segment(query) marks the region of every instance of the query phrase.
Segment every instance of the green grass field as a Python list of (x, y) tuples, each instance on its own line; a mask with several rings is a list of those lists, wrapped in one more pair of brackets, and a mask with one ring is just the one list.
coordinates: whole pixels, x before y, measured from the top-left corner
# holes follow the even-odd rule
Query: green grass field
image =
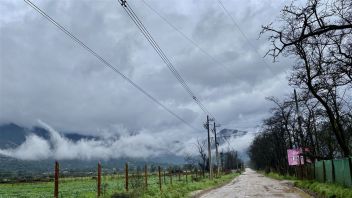
[[(148, 188), (144, 189), (144, 177), (140, 177), (130, 178), (129, 187), (129, 197), (187, 197), (188, 194), (193, 191), (221, 185), (229, 181), (239, 174), (231, 173), (233, 174), (224, 175), (216, 178), (210, 181), (208, 178), (198, 178), (197, 181), (191, 181), (191, 176), (188, 174), (188, 182), (186, 182), (186, 177), (181, 175), (180, 181), (177, 175), (172, 177), (172, 185), (170, 182), (170, 176), (162, 177), (162, 191), (159, 190), (158, 178), (155, 174), (148, 177)], [(40, 197), (53, 197), (54, 186), (54, 182), (37, 182), (35, 183), (26, 183), (4, 184), (0, 184), (0, 198), (15, 197), (27, 198)], [(97, 193), (97, 186), (96, 179), (91, 177), (84, 177), (80, 178), (64, 178), (60, 179), (59, 188), (59, 196), (71, 198), (80, 197), (96, 197)], [(125, 181), (123, 177), (114, 175), (116, 176), (102, 176), (102, 197), (110, 197), (114, 194), (118, 197), (117, 195), (122, 196), (125, 191), (124, 184), (125, 186)]]

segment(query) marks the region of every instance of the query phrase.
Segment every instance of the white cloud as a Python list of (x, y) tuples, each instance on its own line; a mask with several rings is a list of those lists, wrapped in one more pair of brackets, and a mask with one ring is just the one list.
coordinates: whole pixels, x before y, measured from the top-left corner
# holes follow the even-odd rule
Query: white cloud
[(50, 138), (46, 140), (33, 134), (27, 135), (25, 142), (15, 148), (7, 149), (0, 149), (0, 154), (24, 160), (59, 159), (57, 160), (68, 159), (81, 159), (85, 160), (96, 159), (114, 159), (122, 157), (143, 158), (153, 157), (175, 151), (176, 147), (172, 148), (169, 147), (171, 142), (165, 140), (161, 137), (156, 137), (144, 132), (133, 135), (124, 134), (118, 138), (92, 139), (82, 139), (76, 142), (74, 142), (66, 138), (60, 133), (44, 122), (39, 120), (38, 123), (49, 132)]
[[(75, 143), (69, 141), (56, 133), (52, 133), (50, 156), (66, 158), (77, 156), (88, 158), (98, 156), (110, 158), (118, 151), (119, 155), (148, 156), (168, 151), (153, 150), (148, 148), (162, 148), (178, 154), (193, 149), (183, 144), (171, 144), (176, 141), (191, 145), (204, 133), (189, 128), (159, 107), (99, 62), (23, 2), (6, 0), (0, 2), (0, 123), (12, 122), (29, 127), (35, 125), (37, 118), (43, 118), (59, 131), (71, 131), (103, 137), (104, 141), (90, 141), (86, 140)], [(245, 129), (252, 128), (258, 124), (270, 107), (263, 104), (267, 95), (281, 96), (287, 92), (285, 72), (290, 64), (286, 59), (274, 66), (267, 60), (272, 68), (271, 73), (255, 51), (262, 53), (267, 46), (265, 39), (257, 40), (261, 25), (269, 23), (278, 15), (283, 2), (268, 0), (262, 1), (252, 0), (243, 2), (233, 1), (223, 1), (250, 41), (257, 49), (252, 48), (215, 1), (146, 1), (220, 62), (227, 65), (229, 69), (225, 69), (211, 60), (173, 30), (140, 1), (129, 1), (135, 11), (192, 89), (221, 123), (225, 127)], [(194, 126), (202, 128), (205, 116), (172, 75), (116, 1), (32, 1), (65, 27), (158, 99)], [(33, 141), (44, 147), (48, 143), (36, 136), (28, 136), (26, 142)], [(38, 151), (34, 158), (46, 157), (44, 151)], [(120, 134), (120, 139), (113, 142), (107, 140)], [(136, 136), (129, 136), (129, 132), (137, 132)], [(17, 151), (12, 149), (14, 156)]]
[(7, 156), (9, 156), (20, 159), (27, 160), (34, 160), (46, 159), (50, 157), (52, 155), (49, 143), (45, 140), (42, 138), (35, 135), (30, 135), (26, 137), (26, 141), (24, 143), (13, 149), (0, 149), (0, 154)]

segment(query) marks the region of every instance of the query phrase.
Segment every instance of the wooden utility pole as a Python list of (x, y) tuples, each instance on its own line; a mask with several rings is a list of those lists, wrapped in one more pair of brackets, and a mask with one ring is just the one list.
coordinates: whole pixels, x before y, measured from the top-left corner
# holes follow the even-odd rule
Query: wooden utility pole
[(56, 160), (55, 162), (55, 174), (54, 178), (55, 176), (54, 181), (54, 198), (58, 198), (59, 196), (59, 164)]
[(217, 171), (217, 175), (221, 174), (220, 173), (220, 166), (219, 159), (218, 146), (219, 144), (217, 140), (216, 127), (217, 127), (215, 121), (214, 121), (213, 125), (213, 129), (215, 137), (215, 141), (216, 153), (216, 157)]
[(300, 143), (300, 147), (302, 153), (299, 156), (300, 167), (301, 173), (301, 178), (303, 178), (303, 168), (301, 162), (301, 156), (303, 153), (303, 164), (306, 164), (306, 157), (304, 153), (305, 151), (304, 138), (302, 126), (302, 118), (301, 113), (299, 109), (297, 95), (295, 88), (294, 91), (294, 95), (296, 108), (296, 112), (298, 116), (298, 123), (299, 127)]
[[(299, 128), (299, 133), (301, 141), (300, 144), (302, 150), (302, 154), (304, 151), (304, 139), (302, 125), (302, 118), (300, 110), (298, 104), (297, 94), (295, 89), (294, 88), (294, 93), (295, 103), (297, 116)], [(305, 159), (304, 155), (303, 156)], [(305, 163), (305, 160), (304, 161)]]
[(211, 154), (211, 150), (210, 135), (209, 119), (209, 115), (207, 115), (207, 119), (206, 126), (208, 137), (208, 156), (209, 172), (209, 179), (212, 179), (213, 175), (212, 165)]

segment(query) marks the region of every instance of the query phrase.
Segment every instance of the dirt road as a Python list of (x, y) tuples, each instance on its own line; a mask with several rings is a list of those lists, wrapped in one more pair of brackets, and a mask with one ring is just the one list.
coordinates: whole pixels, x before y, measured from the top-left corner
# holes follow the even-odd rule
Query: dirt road
[(243, 174), (236, 178), (230, 183), (220, 188), (212, 190), (200, 196), (202, 198), (230, 198), (261, 197), (276, 197), (293, 198), (310, 197), (302, 191), (293, 188), (288, 181), (280, 181), (265, 177), (263, 175), (259, 174), (252, 170), (247, 168)]

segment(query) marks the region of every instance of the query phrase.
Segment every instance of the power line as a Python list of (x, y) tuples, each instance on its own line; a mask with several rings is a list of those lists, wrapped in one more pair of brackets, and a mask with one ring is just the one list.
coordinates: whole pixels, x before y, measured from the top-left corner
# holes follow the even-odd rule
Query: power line
[(30, 6), (36, 11), (40, 14), (46, 19), (58, 28), (75, 42), (80, 45), (99, 60), (101, 62), (106, 66), (111, 69), (116, 73), (120, 75), (123, 79), (130, 83), (130, 84), (149, 98), (154, 102), (179, 120), (193, 129), (197, 131), (199, 131), (198, 130), (182, 118), (160, 102), (154, 97), (126, 76), (110, 63), (97, 53), (85, 44), (71, 33), (52, 18), (33, 3), (29, 0), (24, 0), (24, 2), (28, 4)]
[(242, 30), (238, 24), (227, 9), (226, 8), (222, 2), (221, 0), (217, 0), (219, 4), (222, 8), (226, 14), (231, 20), (232, 21), (234, 26), (238, 29), (241, 34), (247, 41), (251, 47), (255, 52), (261, 59), (263, 62), (267, 67), (272, 74), (274, 74), (274, 73), (269, 65), (263, 58), (259, 53), (252, 43), (248, 38), (244, 32)]
[[(192, 39), (189, 37), (187, 35), (174, 25), (165, 17), (158, 11), (144, 0), (141, 1), (151, 10), (157, 15), (173, 29), (177, 32), (190, 43), (195, 47), (200, 50), (203, 54), (209, 57), (212, 61), (218, 65), (220, 65), (224, 68), (231, 73), (235, 75), (235, 74), (227, 65), (222, 63), (210, 54)], [(241, 32), (245, 38), (246, 37), (244, 33), (241, 30)]]
[(167, 19), (163, 16), (154, 8), (144, 0), (141, 1), (151, 10), (156, 14), (172, 28), (188, 41), (194, 46), (198, 49), (204, 54), (210, 58), (213, 62), (224, 67), (226, 70), (235, 75), (235, 73), (226, 65), (222, 63), (214, 57), (207, 52), (206, 50), (199, 46), (199, 44), (189, 37), (184, 33), (180, 30)]
[(143, 24), (139, 19), (132, 9), (129, 6), (126, 1), (120, 0), (121, 4), (125, 10), (126, 12), (141, 31), (144, 36), (146, 37), (149, 42), (171, 71), (185, 89), (189, 94), (195, 101), (203, 111), (204, 112), (209, 115), (210, 113), (204, 106), (191, 90), (187, 84), (187, 83), (181, 76), (174, 67), (165, 54), (158, 45)]
[(209, 115), (214, 118), (214, 117), (207, 109), (202, 103), (199, 98), (196, 97), (194, 93), (189, 87), (186, 80), (185, 81), (173, 65), (160, 47), (156, 42), (144, 25), (129, 5), (126, 0), (118, 0), (121, 5), (125, 11), (139, 29), (144, 36), (152, 46), (156, 52), (160, 57), (172, 73), (195, 102), (202, 110), (205, 114)]

